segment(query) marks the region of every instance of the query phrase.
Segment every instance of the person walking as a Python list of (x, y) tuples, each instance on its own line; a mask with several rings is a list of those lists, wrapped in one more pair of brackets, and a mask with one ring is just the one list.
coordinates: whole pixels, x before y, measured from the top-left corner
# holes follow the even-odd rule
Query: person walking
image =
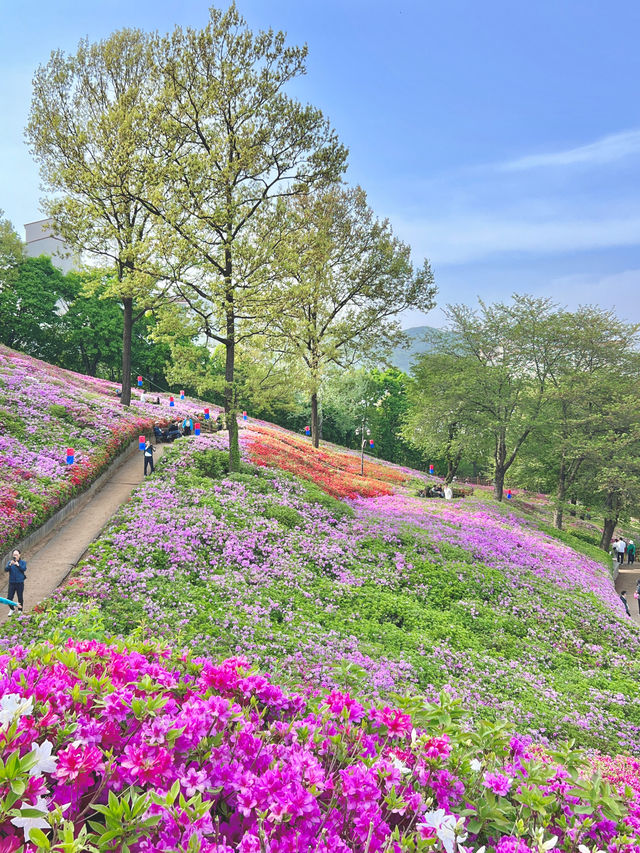
[(636, 592), (634, 593), (634, 597), (637, 601), (638, 605), (638, 612), (640, 616), (640, 578), (639, 578), (636, 583)]
[(624, 539), (620, 538), (616, 544), (617, 558), (618, 564), (624, 564), (624, 557), (626, 549), (626, 543)]
[(622, 590), (619, 597), (623, 604), (626, 612), (627, 616), (631, 616), (628, 605), (626, 597), (626, 591)]
[(627, 559), (629, 565), (633, 565), (635, 561), (636, 547), (633, 541), (634, 540), (630, 540), (627, 547)]
[(183, 435), (190, 436), (193, 428), (193, 421), (189, 416), (183, 420), (182, 426), (183, 430)]
[[(12, 558), (7, 564), (4, 571), (9, 573), (8, 595), (7, 596), (8, 600), (13, 601), (14, 595), (16, 595), (20, 609), (23, 609), (23, 599), (24, 585), (27, 569), (26, 561), (21, 558), (21, 552), (16, 548), (12, 554)], [(14, 611), (10, 610), (10, 615)]]
[(147, 474), (147, 469), (149, 466), (151, 475), (154, 471), (154, 464), (153, 455), (155, 448), (148, 439), (145, 444), (144, 451), (144, 476), (148, 475)]

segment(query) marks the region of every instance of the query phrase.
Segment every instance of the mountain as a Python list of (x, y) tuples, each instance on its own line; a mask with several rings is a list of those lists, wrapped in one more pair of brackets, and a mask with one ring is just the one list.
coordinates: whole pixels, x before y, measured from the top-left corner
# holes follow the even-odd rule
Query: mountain
[(409, 348), (405, 349), (399, 347), (394, 349), (390, 360), (392, 365), (407, 373), (411, 373), (412, 362), (415, 357), (433, 349), (433, 345), (425, 340), (425, 335), (436, 330), (432, 327), (426, 326), (418, 326), (409, 328), (404, 330), (405, 334), (410, 337), (410, 344)]

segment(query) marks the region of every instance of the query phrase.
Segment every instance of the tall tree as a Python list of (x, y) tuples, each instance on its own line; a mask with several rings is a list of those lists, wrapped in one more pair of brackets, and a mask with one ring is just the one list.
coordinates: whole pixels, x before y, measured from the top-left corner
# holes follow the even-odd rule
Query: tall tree
[(549, 374), (551, 397), (547, 420), (552, 425), (546, 436), (549, 448), (555, 457), (557, 469), (557, 483), (555, 491), (554, 523), (557, 528), (562, 528), (566, 499), (578, 477), (582, 466), (592, 460), (602, 460), (605, 451), (613, 434), (615, 443), (615, 420), (619, 417), (617, 407), (612, 404), (612, 390), (617, 389), (622, 394), (635, 385), (637, 370), (636, 351), (640, 326), (621, 322), (612, 311), (586, 306), (572, 313), (563, 312), (557, 328), (558, 342), (562, 350), (560, 358), (553, 364)]
[(0, 208), (0, 292), (14, 281), (24, 254), (24, 246), (12, 224), (8, 219), (4, 218), (3, 212)]
[(397, 315), (409, 307), (427, 311), (433, 307), (436, 290), (428, 261), (416, 270), (411, 263), (409, 247), (394, 236), (388, 221), (379, 221), (367, 203), (363, 189), (334, 186), (292, 201), (289, 206), (292, 238), (280, 245), (277, 253), (281, 282), (276, 289), (277, 310), (273, 319), (273, 335), (280, 339), (279, 347), (306, 365), (308, 391), (311, 402), (312, 445), (318, 448), (320, 438), (318, 418), (320, 388), (324, 373), (330, 365), (344, 366), (361, 357), (380, 353), (401, 338)]
[[(156, 284), (158, 273), (153, 217), (138, 199), (147, 192), (149, 146), (148, 103), (152, 100), (149, 39), (142, 31), (130, 29), (117, 32), (97, 43), (81, 41), (74, 55), (67, 56), (61, 51), (54, 51), (48, 63), (38, 68), (34, 76), (32, 102), (27, 134), (45, 186), (52, 195), (45, 203), (45, 210), (66, 242), (117, 271), (109, 290), (122, 304), (124, 319), (122, 353), (122, 403), (129, 406), (131, 382), (131, 344), (133, 324), (158, 294)], [(134, 317), (134, 300), (139, 304), (140, 311)]]
[[(503, 499), (505, 477), (525, 442), (541, 421), (549, 398), (549, 374), (561, 355), (562, 347), (558, 342), (558, 316), (550, 300), (515, 294), (512, 302), (487, 305), (481, 301), (479, 309), (475, 310), (463, 305), (449, 305), (445, 312), (449, 320), (449, 332), (432, 335), (439, 349), (457, 361), (466, 405), (476, 430), (491, 437), (493, 446), (494, 490), (498, 501)], [(451, 387), (449, 391), (443, 390), (456, 406), (459, 399), (459, 387)]]
[(429, 352), (417, 358), (412, 371), (413, 381), (409, 386), (409, 402), (401, 433), (406, 441), (421, 451), (424, 456), (443, 458), (447, 468), (445, 479), (447, 483), (452, 482), (463, 459), (476, 459), (485, 455), (488, 449), (483, 429), (478, 429), (478, 414), (469, 404), (469, 395), (473, 393), (476, 376), (476, 364), (474, 360), (437, 352)]
[(0, 291), (0, 341), (6, 345), (47, 361), (57, 363), (63, 347), (64, 320), (60, 306), (69, 295), (69, 286), (65, 276), (53, 266), (50, 257), (42, 256), (37, 258), (25, 258), (18, 266), (14, 277)]
[(270, 307), (263, 291), (271, 282), (270, 257), (278, 238), (277, 220), (271, 218), (277, 199), (301, 194), (318, 185), (338, 179), (346, 164), (346, 152), (321, 112), (290, 97), (285, 89), (305, 71), (307, 48), (286, 46), (284, 33), (251, 32), (233, 4), (225, 11), (211, 9), (209, 23), (201, 30), (177, 28), (170, 36), (155, 40), (155, 72), (161, 96), (152, 110), (151, 151), (159, 151), (151, 183), (138, 195), (146, 210), (163, 222), (178, 264), (191, 272), (182, 274), (182, 295), (198, 311), (211, 338), (225, 347), (225, 405), (230, 432), (230, 469), (239, 467), (235, 374), (236, 346), (248, 322)]
[(625, 388), (616, 388), (616, 403), (606, 419), (608, 429), (602, 430), (599, 441), (601, 452), (598, 458), (593, 458), (582, 473), (584, 489), (603, 510), (603, 524), (600, 547), (607, 551), (619, 520), (628, 521), (631, 516), (637, 514), (637, 506), (640, 499), (640, 391), (639, 382), (635, 381)]

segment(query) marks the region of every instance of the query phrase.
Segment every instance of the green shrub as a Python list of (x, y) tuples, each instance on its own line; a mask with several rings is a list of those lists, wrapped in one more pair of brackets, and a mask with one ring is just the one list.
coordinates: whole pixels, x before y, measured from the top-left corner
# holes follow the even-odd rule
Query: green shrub
[(338, 520), (345, 518), (352, 518), (354, 515), (354, 510), (347, 504), (326, 493), (314, 484), (306, 486), (303, 498), (306, 502), (319, 504), (329, 511), (334, 518)]
[(229, 460), (228, 453), (223, 450), (209, 449), (194, 455), (193, 462), (193, 468), (199, 475), (215, 479), (219, 479), (228, 473), (229, 467)]
[(71, 415), (65, 407), (59, 404), (51, 404), (48, 409), (48, 413), (57, 419), (64, 420), (68, 422), (72, 421)]
[(20, 439), (24, 439), (26, 435), (26, 424), (24, 420), (17, 416), (3, 409), (0, 409), (0, 434), (8, 434)]
[(229, 474), (227, 479), (244, 484), (251, 492), (263, 494), (268, 494), (273, 491), (273, 487), (270, 482), (251, 473), (242, 471)]
[(272, 504), (265, 507), (262, 514), (264, 518), (274, 519), (287, 528), (294, 528), (303, 524), (303, 520), (301, 515), (298, 511), (291, 507)]

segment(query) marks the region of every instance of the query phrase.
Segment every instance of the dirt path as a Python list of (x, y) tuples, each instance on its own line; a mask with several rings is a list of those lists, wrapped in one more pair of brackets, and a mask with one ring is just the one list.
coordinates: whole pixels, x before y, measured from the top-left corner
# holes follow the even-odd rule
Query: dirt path
[(636, 589), (636, 584), (640, 577), (640, 565), (637, 563), (631, 566), (626, 563), (620, 567), (615, 586), (619, 595), (625, 589), (628, 604), (632, 619), (640, 625), (640, 615), (639, 610), (640, 600), (634, 599), (633, 595)]
[[(22, 555), (27, 563), (27, 579), (25, 583), (24, 598), (25, 611), (31, 609), (39, 602), (51, 595), (82, 557), (90, 544), (97, 536), (123, 503), (127, 501), (132, 491), (143, 480), (143, 461), (141, 453), (135, 453), (118, 467), (113, 476), (84, 507), (67, 519), (38, 546), (31, 551)], [(0, 624), (8, 618), (8, 608), (2, 605), (0, 611)], [(162, 455), (164, 447), (157, 444), (155, 458), (156, 462)], [(3, 580), (1, 595), (6, 596), (6, 587)]]

